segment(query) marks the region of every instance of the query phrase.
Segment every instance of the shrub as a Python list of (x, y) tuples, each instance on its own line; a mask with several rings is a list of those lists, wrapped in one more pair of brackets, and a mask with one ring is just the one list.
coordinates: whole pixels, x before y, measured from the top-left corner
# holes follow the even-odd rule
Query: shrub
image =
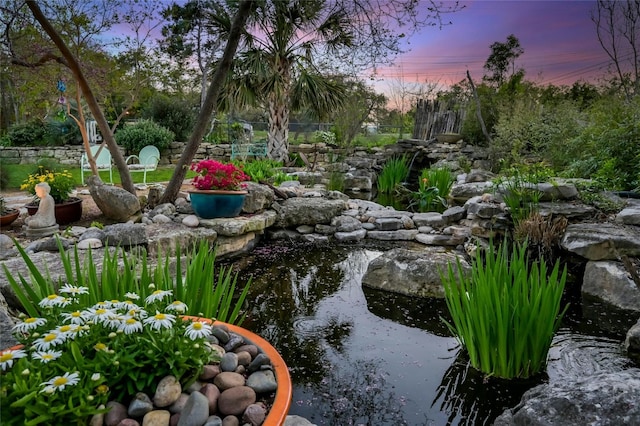
[(282, 167), (282, 163), (274, 160), (264, 158), (266, 159), (256, 159), (252, 161), (244, 162), (234, 161), (233, 163), (239, 166), (242, 165), (244, 173), (250, 177), (252, 182), (257, 182), (266, 181), (272, 178), (275, 173), (275, 169)]
[(382, 193), (391, 193), (395, 188), (403, 183), (409, 172), (406, 156), (402, 156), (389, 159), (383, 168), (378, 178), (377, 185), (378, 191)]
[(526, 244), (516, 245), (510, 255), (507, 243), (503, 243), (497, 250), (491, 244), (484, 260), (475, 257), (472, 266), (472, 273), (470, 278), (463, 274), (459, 264), (457, 275), (450, 264), (447, 273), (442, 275), (446, 302), (452, 318), (452, 323), (443, 320), (469, 354), (471, 365), (486, 374), (502, 378), (527, 378), (537, 374), (545, 368), (549, 349), (554, 335), (567, 308), (560, 312), (561, 299), (566, 281), (566, 267), (559, 273), (559, 261), (549, 272), (543, 258), (529, 266)]
[(23, 123), (15, 124), (8, 130), (7, 137), (10, 146), (41, 146), (46, 145), (46, 138), (45, 140), (46, 130), (45, 125), (41, 121), (35, 120), (34, 120)]
[(145, 146), (150, 145), (154, 145), (161, 151), (168, 147), (174, 140), (174, 133), (150, 120), (142, 120), (135, 123), (126, 125), (114, 135), (118, 144), (123, 146), (129, 152), (139, 152)]
[(143, 116), (150, 119), (161, 126), (173, 132), (177, 141), (187, 141), (192, 131), (195, 120), (194, 106), (184, 99), (177, 99), (163, 95), (157, 95), (151, 101), (147, 109), (143, 112)]

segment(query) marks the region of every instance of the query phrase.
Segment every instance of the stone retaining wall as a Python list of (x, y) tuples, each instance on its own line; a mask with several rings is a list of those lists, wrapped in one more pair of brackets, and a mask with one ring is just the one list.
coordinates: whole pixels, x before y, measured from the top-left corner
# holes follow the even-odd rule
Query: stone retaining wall
[[(482, 162), (486, 160), (486, 155), (479, 148), (466, 145), (463, 141), (453, 144), (448, 144), (418, 140), (402, 140), (397, 143), (383, 147), (365, 148), (356, 147), (347, 149), (330, 147), (325, 144), (303, 144), (290, 146), (290, 154), (303, 154), (313, 166), (326, 167), (339, 161), (343, 161), (356, 168), (369, 168), (383, 164), (391, 157), (401, 154), (412, 156), (420, 155), (421, 159), (433, 163), (440, 161), (454, 161), (462, 157), (466, 157), (473, 168), (484, 168)], [(45, 147), (6, 147), (0, 146), (0, 159), (7, 164), (36, 164), (41, 158), (51, 158), (64, 165), (75, 166), (80, 164), (80, 160), (84, 150), (80, 144), (75, 146)], [(228, 162), (231, 156), (231, 144), (218, 144), (202, 143), (196, 154), (196, 160), (207, 158), (212, 158)], [(184, 150), (186, 143), (182, 142), (173, 142), (170, 147), (162, 151), (160, 165), (176, 164)], [(120, 148), (124, 156), (130, 154)]]

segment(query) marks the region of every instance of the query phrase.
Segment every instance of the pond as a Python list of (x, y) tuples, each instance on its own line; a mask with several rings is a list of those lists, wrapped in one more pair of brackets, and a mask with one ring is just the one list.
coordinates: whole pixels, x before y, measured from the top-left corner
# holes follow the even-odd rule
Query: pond
[[(547, 374), (528, 381), (504, 381), (485, 378), (470, 368), (456, 341), (440, 319), (448, 314), (444, 300), (414, 298), (362, 288), (361, 281), (369, 262), (390, 247), (365, 245), (321, 246), (271, 243), (257, 247), (251, 254), (234, 262), (241, 284), (253, 275), (249, 313), (243, 326), (267, 339), (282, 355), (290, 370), (294, 386), (293, 399), (289, 414), (299, 415), (318, 425), (489, 425), (506, 408), (516, 406), (523, 393), (531, 387), (544, 382), (584, 376), (600, 371), (617, 371), (630, 366), (621, 349), (622, 334), (599, 329), (594, 325), (604, 312), (595, 313), (594, 319), (587, 319), (575, 299), (561, 329), (554, 339)], [(625, 318), (608, 318), (611, 323), (626, 322)]]

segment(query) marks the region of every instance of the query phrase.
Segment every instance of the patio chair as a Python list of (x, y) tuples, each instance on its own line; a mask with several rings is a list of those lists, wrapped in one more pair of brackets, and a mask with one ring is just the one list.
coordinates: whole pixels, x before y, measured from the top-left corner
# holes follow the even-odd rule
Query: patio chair
[(148, 145), (143, 147), (138, 155), (130, 155), (125, 161), (130, 172), (143, 172), (143, 184), (146, 184), (146, 175), (148, 171), (156, 171), (160, 156), (158, 148), (152, 145)]
[[(95, 160), (98, 171), (109, 171), (109, 183), (113, 185), (112, 160), (112, 156), (107, 146), (102, 146), (102, 148), (97, 156), (96, 155), (101, 147), (101, 145), (94, 145), (90, 147), (91, 153)], [(84, 153), (81, 158), (81, 181), (83, 186), (85, 185), (84, 178), (84, 171), (91, 172), (91, 168), (86, 153)]]

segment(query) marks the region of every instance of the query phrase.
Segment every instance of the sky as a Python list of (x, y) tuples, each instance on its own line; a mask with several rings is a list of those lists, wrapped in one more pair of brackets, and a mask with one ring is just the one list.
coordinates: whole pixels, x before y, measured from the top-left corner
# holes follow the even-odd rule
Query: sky
[(591, 19), (591, 12), (595, 7), (596, 1), (553, 0), (469, 0), (460, 2), (466, 6), (463, 10), (446, 16), (453, 23), (440, 29), (436, 27), (427, 27), (409, 39), (409, 52), (398, 57), (393, 68), (380, 68), (377, 74), (385, 79), (375, 84), (377, 88), (400, 81), (409, 82), (429, 82), (447, 86), (465, 79), (467, 69), (474, 80), (479, 81), (484, 74), (483, 65), (491, 52), (490, 45), (495, 42), (506, 42), (508, 35), (515, 34), (525, 52), (517, 60), (516, 65), (525, 69), (527, 79), (541, 84), (570, 85), (578, 79), (594, 82), (606, 73), (609, 60), (598, 41), (595, 25)]

